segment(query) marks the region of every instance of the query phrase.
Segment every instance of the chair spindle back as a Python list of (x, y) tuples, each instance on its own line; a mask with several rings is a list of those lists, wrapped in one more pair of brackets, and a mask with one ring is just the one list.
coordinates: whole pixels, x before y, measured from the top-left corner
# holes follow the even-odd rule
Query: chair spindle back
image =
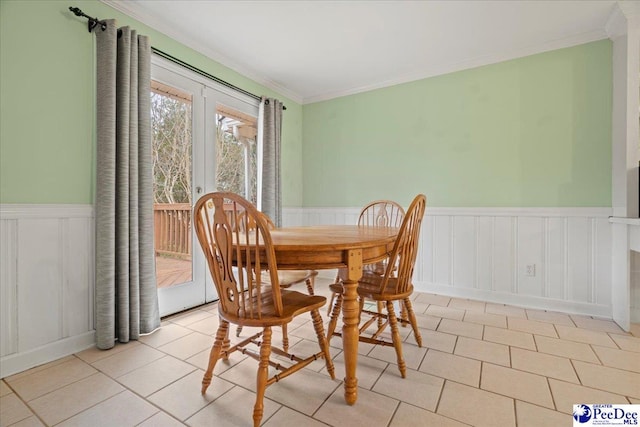
[[(273, 303), (276, 317), (282, 315), (282, 303), (276, 263), (268, 224), (263, 215), (247, 200), (233, 193), (225, 192), (215, 192), (201, 196), (194, 208), (194, 223), (199, 242), (204, 252), (220, 301), (220, 309), (230, 315), (241, 318), (260, 319), (262, 303)], [(268, 281), (273, 285), (262, 285)]]
[(418, 250), (419, 237), (422, 221), (426, 207), (426, 196), (419, 194), (414, 199), (408, 209), (401, 224), (399, 233), (390, 256), (381, 286), (381, 292), (387, 288), (390, 280), (395, 282), (396, 293), (405, 292), (411, 284), (416, 259)]
[(400, 227), (401, 224), (405, 215), (404, 209), (396, 202), (388, 200), (377, 200), (368, 204), (361, 210), (358, 221), (358, 225), (388, 227)]

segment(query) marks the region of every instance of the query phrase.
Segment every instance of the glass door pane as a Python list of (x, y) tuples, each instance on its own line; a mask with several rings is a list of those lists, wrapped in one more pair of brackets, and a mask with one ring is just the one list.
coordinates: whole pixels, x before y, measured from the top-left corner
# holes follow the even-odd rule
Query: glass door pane
[(158, 297), (161, 317), (205, 303), (206, 294), (205, 261), (202, 252), (198, 250), (191, 219), (192, 206), (204, 186), (202, 154), (204, 143), (204, 100), (202, 96), (203, 85), (181, 74), (181, 70), (159, 58), (152, 56), (151, 114), (154, 187), (154, 233)]
[[(239, 94), (227, 88), (219, 88), (207, 87), (204, 92), (206, 125), (204, 150), (201, 155), (204, 160), (204, 177), (205, 187), (204, 192), (217, 191), (228, 191), (241, 195), (255, 204), (257, 199), (258, 163), (257, 131), (258, 101), (245, 95)], [(206, 276), (206, 302), (217, 299), (215, 288), (210, 275)], [(195, 158), (200, 159), (196, 153)]]
[(192, 237), (191, 218), (192, 192), (192, 96), (178, 89), (156, 81), (152, 81), (151, 107), (152, 141), (154, 184), (154, 218), (157, 288), (165, 288), (192, 281), (193, 277)]
[(255, 203), (257, 195), (257, 163), (258, 151), (256, 142), (258, 107), (256, 100), (226, 88), (212, 86), (208, 80), (163, 59), (152, 56), (152, 83), (151, 88), (154, 186), (155, 244), (158, 295), (161, 317), (218, 299), (211, 276), (206, 269), (206, 261), (195, 236), (191, 218), (193, 205), (205, 193), (218, 190), (234, 191)]
[(255, 116), (223, 104), (217, 104), (216, 109), (216, 186), (219, 191), (229, 191), (240, 195), (256, 204), (257, 200), (257, 160), (258, 156), (257, 137), (257, 120)]

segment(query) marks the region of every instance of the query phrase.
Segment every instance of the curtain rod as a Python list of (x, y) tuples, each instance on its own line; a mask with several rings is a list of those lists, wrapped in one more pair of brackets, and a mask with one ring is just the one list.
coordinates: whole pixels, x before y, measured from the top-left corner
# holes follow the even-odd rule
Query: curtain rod
[[(262, 100), (262, 97), (245, 90), (234, 85), (208, 73), (169, 54), (152, 46), (151, 48), (152, 52), (168, 60), (192, 71), (198, 74), (208, 78), (224, 86), (232, 89), (258, 100)], [(106, 20), (100, 20), (96, 17), (89, 16), (82, 12), (82, 10), (76, 7), (69, 7), (69, 10), (79, 17), (83, 17), (88, 19), (88, 31), (91, 33), (99, 24), (102, 31), (106, 30), (107, 24)], [(286, 110), (286, 106), (283, 105), (283, 110)], [(264, 102), (268, 104), (268, 100)]]
[[(224, 86), (240, 92), (257, 100), (261, 100), (262, 97), (245, 90), (223, 80), (206, 72), (171, 55), (159, 49), (152, 46), (151, 48), (152, 52), (168, 60), (192, 71), (198, 74), (208, 78)], [(264, 103), (268, 104), (270, 100), (266, 99)], [(283, 105), (283, 110), (286, 110), (286, 106)]]

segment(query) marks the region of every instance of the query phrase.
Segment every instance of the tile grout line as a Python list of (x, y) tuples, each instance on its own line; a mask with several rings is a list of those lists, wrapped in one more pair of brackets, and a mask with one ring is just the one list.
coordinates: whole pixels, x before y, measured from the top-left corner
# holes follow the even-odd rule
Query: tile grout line
[(557, 405), (555, 396), (551, 387), (549, 377), (546, 377), (546, 383), (549, 390), (554, 407), (555, 410), (558, 411), (558, 405)]
[(402, 402), (401, 400), (398, 400), (398, 402), (386, 425), (386, 427), (390, 427), (393, 422), (393, 420)]
[[(144, 396), (117, 380), (130, 373), (147, 366), (165, 357), (172, 357), (185, 363), (187, 362), (158, 350), (165, 354), (164, 356), (147, 363), (145, 365), (123, 374), (118, 377), (113, 377), (95, 367), (93, 367), (113, 381), (122, 386), (125, 390), (93, 406), (96, 406), (101, 403), (112, 398), (113, 397), (126, 391), (130, 392), (137, 396), (145, 402), (156, 408), (160, 412), (164, 413), (182, 423), (182, 422), (148, 399), (150, 395), (167, 387), (167, 386), (176, 382), (191, 374), (194, 371), (191, 371), (179, 378), (153, 392), (148, 396)], [(152, 349), (158, 349), (141, 342), (140, 345), (144, 345)], [(159, 412), (156, 412), (149, 417), (150, 418), (154, 416)], [(194, 367), (197, 371), (200, 368)], [(91, 408), (86, 408), (83, 412)], [(140, 424), (146, 420), (144, 420), (137, 424)]]
[[(35, 397), (28, 401), (23, 398), (8, 382), (2, 379), (5, 383), (12, 391), (21, 402), (24, 403), (31, 413), (34, 416), (40, 420), (45, 426), (49, 426), (44, 420), (35, 410), (30, 404), (29, 402), (36, 400), (55, 392), (61, 389), (77, 383), (101, 372), (95, 368), (88, 363), (79, 358), (73, 353), (72, 357), (87, 365), (96, 370), (96, 371), (84, 377), (80, 378), (65, 385)], [(36, 374), (43, 371), (63, 364), (71, 361), (72, 359), (68, 360), (68, 361), (53, 365), (49, 368), (41, 369), (36, 371), (31, 374), (18, 378), (21, 379)], [(65, 421), (64, 419), (59, 422)], [(24, 418), (26, 419), (30, 417)]]
[[(381, 379), (383, 374), (393, 369), (392, 365), (397, 368), (397, 364), (374, 356), (367, 356), (373, 359), (382, 361), (386, 363), (381, 374), (377, 377), (368, 391), (375, 394), (396, 400), (397, 404), (391, 414), (388, 426), (392, 424), (400, 409), (400, 404), (403, 403), (439, 416), (454, 420), (454, 419), (437, 413), (441, 403), (445, 386), (449, 383), (462, 385), (491, 394), (508, 398), (512, 400), (514, 406), (513, 410), (516, 418), (516, 426), (518, 422), (517, 402), (520, 400), (524, 403), (549, 410), (547, 407), (511, 396), (493, 392), (482, 388), (482, 382), (485, 363), (494, 364), (501, 367), (545, 378), (545, 383), (550, 394), (554, 412), (564, 415), (571, 415), (557, 410), (556, 396), (553, 392), (551, 386), (551, 378), (560, 383), (580, 387), (591, 390), (603, 392), (621, 396), (627, 402), (631, 403), (634, 399), (622, 393), (592, 387), (584, 385), (582, 380), (578, 374), (576, 367), (576, 363), (580, 361), (587, 365), (599, 366), (618, 371), (638, 373), (637, 372), (615, 366), (609, 366), (603, 363), (602, 358), (594, 349), (599, 346), (594, 343), (561, 338), (558, 329), (559, 325), (566, 327), (567, 325), (551, 322), (541, 322), (552, 324), (556, 337), (544, 337), (555, 341), (585, 345), (595, 356), (596, 361), (598, 362), (574, 359), (568, 356), (564, 356), (552, 353), (543, 352), (539, 350), (539, 343), (535, 333), (526, 331), (520, 331), (509, 329), (509, 315), (503, 315), (507, 324), (506, 328), (498, 328), (517, 332), (521, 332), (531, 336), (534, 344), (534, 348), (533, 352), (530, 348), (523, 348), (524, 351), (557, 357), (569, 361), (573, 373), (578, 381), (577, 384), (573, 382), (544, 375), (534, 372), (514, 368), (513, 363), (514, 349), (520, 347), (512, 344), (498, 343), (487, 340), (487, 325), (483, 323), (479, 323), (482, 328), (479, 341), (504, 346), (508, 348), (509, 364), (507, 367), (495, 362), (484, 360), (480, 360), (461, 355), (456, 355), (455, 352), (459, 344), (461, 335), (456, 333), (442, 332), (437, 330), (443, 320), (443, 317), (438, 318), (433, 332), (456, 337), (453, 340), (453, 347), (451, 352), (442, 351), (444, 354), (453, 355), (471, 360), (477, 360), (480, 364), (480, 375), (478, 379), (478, 383), (476, 387), (426, 372), (420, 371), (425, 362), (427, 354), (432, 351), (440, 351), (425, 345), (426, 349), (415, 369), (408, 368), (408, 370), (421, 372), (443, 381), (439, 391), (435, 407), (433, 411), (410, 403), (403, 400), (391, 397), (373, 390), (376, 385)], [(139, 423), (143, 423), (160, 413), (168, 415), (173, 419), (175, 418), (162, 409), (120, 382), (117, 378), (112, 377), (75, 354), (71, 356), (96, 370), (88, 376), (61, 387), (62, 388), (97, 374), (100, 373), (122, 386), (124, 390), (97, 403), (71, 416), (71, 418), (91, 409), (116, 396), (120, 395), (127, 390), (139, 397), (145, 402), (158, 409), (158, 411)], [(194, 368), (190, 372), (155, 391), (152, 394), (169, 386), (195, 371), (202, 371), (199, 367), (192, 362), (187, 362), (187, 360), (180, 357), (174, 356), (149, 344), (139, 341), (139, 344), (145, 345), (150, 349), (158, 351), (166, 356), (173, 358), (189, 365)], [(327, 403), (329, 399), (343, 383), (338, 381), (335, 388), (325, 398), (312, 415), (308, 415), (294, 408), (275, 401), (280, 407), (272, 416), (276, 414), (284, 407), (308, 417), (318, 422), (325, 424), (324, 422), (314, 417), (320, 409)], [(613, 332), (603, 331), (598, 330), (599, 325), (595, 325), (596, 329), (585, 328), (579, 328), (571, 316), (570, 321), (574, 324), (576, 328), (594, 332), (603, 332), (610, 340), (614, 342), (615, 347), (611, 347), (603, 346), (610, 350), (627, 353), (631, 356), (637, 352), (627, 350), (623, 349), (613, 337)], [(31, 415), (42, 421), (39, 417), (25, 401), (16, 393), (10, 385), (3, 380), (11, 392), (13, 392), (27, 407), (31, 411)], [(463, 317), (460, 322), (466, 324), (477, 324), (468, 319), (470, 309), (464, 309)], [(161, 359), (155, 359), (117, 377), (120, 378), (138, 369), (143, 368)], [(195, 413), (188, 417), (191, 417), (203, 410), (230, 391), (228, 390), (221, 395), (217, 397)], [(199, 333), (204, 335), (211, 336), (182, 325), (174, 324), (190, 331)], [(255, 393), (239, 384), (232, 382), (233, 387), (229, 390), (239, 387), (253, 393)], [(529, 314), (525, 311), (525, 320), (540, 322), (540, 321), (527, 318)], [(448, 304), (457, 304), (450, 297)], [(403, 341), (407, 341), (411, 333), (409, 333)], [(310, 369), (311, 372), (321, 373), (321, 371), (317, 371)], [(106, 358), (100, 358), (92, 363), (94, 363)], [(267, 422), (271, 418), (263, 420), (263, 423)], [(300, 328), (305, 327), (305, 324), (300, 324)], [(119, 352), (107, 357), (111, 357), (122, 352)], [(485, 309), (484, 313), (486, 313), (487, 304), (484, 305)], [(302, 337), (300, 342), (307, 339)], [(431, 304), (427, 304), (426, 311)], [(432, 331), (430, 328), (421, 328)], [(372, 353), (374, 346), (368, 354)], [(39, 371), (37, 371), (29, 375), (35, 374)], [(333, 348), (336, 352), (339, 349)], [(417, 292), (416, 300), (419, 295)], [(232, 369), (235, 365), (228, 368)], [(633, 335), (628, 335), (635, 338)]]

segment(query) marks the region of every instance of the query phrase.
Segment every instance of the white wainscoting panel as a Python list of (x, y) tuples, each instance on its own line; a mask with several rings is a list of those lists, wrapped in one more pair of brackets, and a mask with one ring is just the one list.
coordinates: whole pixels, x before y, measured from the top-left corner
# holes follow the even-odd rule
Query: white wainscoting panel
[[(611, 215), (611, 208), (431, 208), (427, 207), (421, 234), (420, 250), (414, 276), (416, 290), (527, 307), (611, 318), (611, 226), (607, 218)], [(297, 208), (283, 210), (284, 225), (342, 224), (355, 224), (360, 208)]]
[[(428, 208), (422, 228), (419, 256), (413, 280), (417, 290), (492, 302), (605, 317), (611, 317), (611, 256), (612, 234), (608, 219), (610, 208)], [(91, 205), (0, 205), (0, 378), (81, 350), (94, 345), (94, 258), (93, 209)], [(284, 208), (283, 225), (352, 224), (356, 222), (360, 208)], [(535, 265), (535, 276), (526, 275), (527, 265)]]
[(89, 347), (94, 344), (93, 299), (94, 281), (93, 266), (94, 262), (93, 209), (91, 205), (0, 205), (0, 359), (0, 377), (4, 377)]

